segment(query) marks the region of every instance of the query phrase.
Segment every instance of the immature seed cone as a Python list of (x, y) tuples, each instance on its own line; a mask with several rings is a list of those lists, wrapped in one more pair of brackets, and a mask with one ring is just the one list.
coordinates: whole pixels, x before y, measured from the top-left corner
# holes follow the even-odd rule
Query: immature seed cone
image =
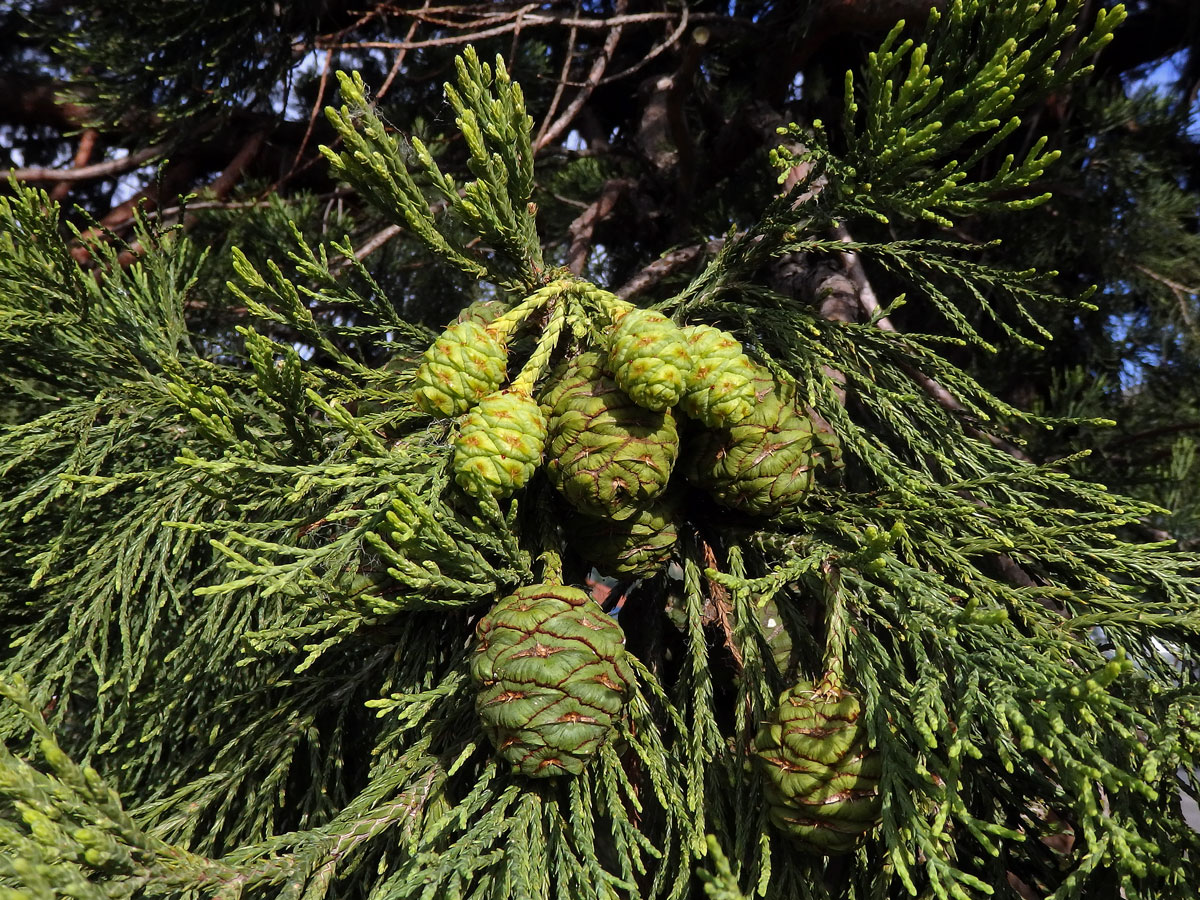
[(818, 685), (802, 681), (781, 694), (776, 712), (760, 729), (755, 741), (757, 762), (765, 780), (764, 786), (772, 822), (795, 840), (828, 855), (847, 852), (877, 823), (882, 809), (878, 790), (881, 766), (879, 753), (867, 747), (867, 734), (859, 721), (860, 705), (856, 695), (842, 690), (828, 674)]
[(602, 357), (596, 353), (584, 353), (556, 373), (542, 401), (549, 414), (550, 434), (545, 468), (553, 483), (576, 508), (595, 516), (625, 520), (665, 488), (679, 450), (677, 427), (672, 411), (652, 412), (634, 403), (602, 369)]
[(745, 420), (726, 429), (700, 433), (692, 443), (685, 470), (688, 479), (708, 492), (722, 505), (752, 514), (771, 515), (800, 503), (812, 485), (814, 470), (829, 460), (837, 443), (833, 433), (818, 430), (808, 416), (797, 409), (788, 391), (762, 369), (755, 378), (755, 408)]
[(466, 417), (454, 442), (455, 450), (453, 466), (457, 483), (474, 496), (508, 496), (527, 482), (541, 461), (547, 435), (546, 418), (538, 403), (525, 394), (510, 389), (485, 396)]
[(609, 361), (615, 382), (635, 403), (649, 410), (661, 412), (675, 405), (683, 394), (687, 378), (692, 366), (683, 332), (669, 318), (651, 310), (635, 309), (625, 314), (618, 322), (609, 337)]
[(668, 562), (678, 538), (678, 529), (674, 516), (674, 506), (657, 501), (651, 501), (624, 520), (586, 516), (580, 517), (572, 522), (572, 542), (580, 556), (591, 563), (603, 574), (635, 577), (645, 577), (660, 571)]
[(425, 352), (415, 374), (415, 401), (422, 410), (432, 415), (452, 417), (463, 414), (480, 399), (496, 390), (504, 380), (506, 372), (506, 352), (503, 343), (474, 318), (449, 325)]
[(476, 706), (485, 730), (501, 756), (527, 777), (579, 774), (614, 729), (633, 682), (620, 626), (580, 589), (560, 585), (540, 584), (521, 588), (499, 602), (477, 625), (478, 645), (469, 671), (479, 690)]
[(756, 367), (743, 352), (742, 345), (728, 332), (706, 325), (696, 325), (683, 328), (693, 367), (686, 381), (686, 390), (680, 401), (680, 406), (687, 415), (711, 428), (721, 428), (738, 424), (746, 419), (754, 409)]
[(468, 321), (473, 321), (486, 326), (508, 309), (508, 305), (498, 300), (484, 300), (471, 302), (459, 312), (452, 324)]

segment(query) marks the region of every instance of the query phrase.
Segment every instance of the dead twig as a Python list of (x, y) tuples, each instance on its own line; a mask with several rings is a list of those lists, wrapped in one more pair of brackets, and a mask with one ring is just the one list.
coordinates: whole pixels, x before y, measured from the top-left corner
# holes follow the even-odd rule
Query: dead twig
[(1173, 280), (1140, 264), (1134, 264), (1134, 268), (1153, 280), (1169, 288), (1177, 301), (1181, 315), (1186, 325), (1190, 328), (1195, 328), (1196, 323), (1193, 315), (1188, 305), (1187, 298), (1200, 292), (1200, 288), (1190, 287)]
[(238, 152), (218, 177), (212, 182), (204, 193), (209, 199), (223, 199), (229, 193), (240, 178), (249, 164), (257, 155), (267, 135), (265, 131), (257, 131), (249, 137)]
[[(714, 580), (706, 579), (708, 587), (708, 596), (702, 616), (702, 624), (718, 624), (722, 631), (725, 646), (729, 651), (739, 673), (744, 669), (743, 655), (734, 636), (731, 617), (732, 612), (728, 590)], [(700, 540), (705, 568), (717, 570), (718, 564), (715, 553), (710, 545), (702, 539)]]
[(321, 111), (330, 72), (333, 54), (333, 50), (328, 50), (325, 55), (316, 98), (313, 105), (305, 132), (287, 173), (280, 179), (279, 184), (287, 181), (296, 170), (302, 158), (315, 126), (316, 121)]
[(611, 83), (629, 76), (637, 72), (667, 49), (676, 45), (688, 26), (690, 17), (689, 4), (685, 2), (682, 9), (679, 23), (666, 38), (657, 44), (643, 57), (636, 63), (619, 72), (605, 76), (598, 84), (602, 85)]
[[(572, 27), (568, 36), (567, 49), (559, 79), (546, 114), (534, 139), (534, 145), (539, 146), (544, 135), (549, 127), (562, 96), (570, 73), (570, 68), (574, 60), (578, 28)], [(581, 5), (581, 0), (576, 0), (575, 11), (577, 15)]]
[(392, 224), (380, 230), (365, 242), (356, 250), (354, 255), (356, 260), (361, 261), (384, 245), (403, 230), (401, 226)]
[[(400, 48), (384, 82), (376, 93), (376, 101), (382, 98), (388, 91), (403, 65), (408, 52), (408, 48)], [(420, 20), (414, 17), (405, 38), (406, 42), (411, 40), (420, 24)], [(429, 9), (429, 0), (425, 0), (422, 10)]]
[[(539, 26), (553, 26), (602, 31), (627, 26), (674, 20), (680, 14), (673, 11), (619, 14), (605, 18), (592, 18), (532, 12), (537, 5), (532, 4), (510, 13), (482, 20), (503, 22), (496, 26), (479, 29), (480, 19), (463, 22), (437, 19), (428, 14), (435, 11), (425, 9), (408, 12), (409, 16), (434, 25), (463, 30), (463, 34), (416, 41), (362, 41), (342, 42), (329, 37), (318, 38), (314, 45), (320, 49), (415, 49), (461, 44), (509, 33), (524, 27)], [(742, 27), (755, 27), (753, 23), (741, 21), (719, 13), (690, 13), (690, 20), (697, 22), (711, 22)]]

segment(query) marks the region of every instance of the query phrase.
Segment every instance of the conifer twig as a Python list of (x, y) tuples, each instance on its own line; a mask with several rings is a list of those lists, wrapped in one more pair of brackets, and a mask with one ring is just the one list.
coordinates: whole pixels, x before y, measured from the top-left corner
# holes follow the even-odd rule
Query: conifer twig
[(825, 577), (825, 646), (823, 660), (826, 673), (836, 686), (845, 682), (845, 656), (849, 626), (844, 596), (841, 586), (841, 572), (832, 560), (824, 560), (821, 565), (821, 570)]

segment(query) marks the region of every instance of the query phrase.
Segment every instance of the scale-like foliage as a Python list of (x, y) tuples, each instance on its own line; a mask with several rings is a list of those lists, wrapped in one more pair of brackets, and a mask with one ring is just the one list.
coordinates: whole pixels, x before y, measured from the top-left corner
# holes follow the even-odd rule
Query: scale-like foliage
[[(1045, 160), (1043, 149), (999, 180), (973, 184), (957, 173), (1003, 128), (985, 97), (1008, 115), (1075, 76), (1121, 15), (1113, 10), (1058, 63), (1077, 7), (956, 2), (916, 45), (892, 35), (871, 63), (864, 125), (842, 157), (818, 143), (811, 181), (775, 201), (660, 310), (682, 324), (719, 323), (788, 400), (788, 415), (841, 451), (841, 469), (814, 473), (794, 503), (728, 510), (663, 470), (676, 539), (665, 544), (671, 562), (609, 597), (608, 611), (624, 634), (620, 716), (587, 725), (599, 735), (579, 775), (529, 779), (497, 760), (479, 717), (470, 672), (476, 626), (497, 601), (533, 584), (584, 584), (591, 566), (544, 466), (506, 498), (455, 484), (455, 447), (463, 422), (429, 415), (417, 404), (418, 366), (435, 335), (406, 321), (359, 264), (353, 289), (333, 259), (355, 256), (349, 243), (309, 248), (296, 230), (278, 237), (278, 264), (234, 253), (229, 294), (247, 310), (238, 345), (212, 352), (185, 327), (189, 292), (210, 264), (181, 233), (141, 228), (142, 259), (128, 266), (98, 246), (99, 268), (85, 273), (57, 235), (51, 198), (28, 189), (0, 202), (0, 380), (29, 404), (0, 434), (0, 616), (10, 637), (0, 659), (0, 894), (7, 898), (189, 896), (288, 898), (687, 898), (769, 898), (1016, 897), (1017, 886), (1055, 897), (1185, 898), (1198, 880), (1200, 842), (1177, 808), (1200, 758), (1200, 609), (1195, 558), (1127, 540), (1126, 527), (1157, 511), (1049, 466), (1033, 466), (998, 447), (1007, 424), (1054, 425), (1003, 404), (944, 356), (944, 339), (880, 329), (882, 311), (864, 323), (836, 321), (764, 285), (764, 267), (781, 255), (846, 249), (822, 237), (832, 220), (859, 212), (949, 218), (999, 202), (995, 192), (1031, 184)], [(599, 373), (608, 335), (630, 306), (607, 291), (545, 264), (533, 221), (530, 123), (517, 85), (467, 51), (448, 92), (476, 179), (459, 189), (418, 141), (405, 148), (366, 104), (365, 85), (343, 77), (345, 108), (330, 115), (345, 149), (326, 153), (338, 173), (450, 265), (491, 282), (499, 313), (480, 325), (505, 340), (512, 392), (561, 398), (553, 383), (585, 351)], [(856, 711), (854, 742), (872, 753), (869, 831), (835, 864), (775, 828), (754, 750), (781, 694), (827, 676)], [(987, 346), (974, 324), (982, 311), (1003, 330), (1036, 327), (1040, 294), (1030, 275), (983, 264), (953, 243), (897, 240), (852, 245), (930, 301), (964, 340)], [(553, 649), (531, 632), (498, 686)], [(634, 418), (606, 423), (596, 448), (637, 443)], [(357, 310), (356, 325), (315, 310), (330, 302)], [(677, 434), (684, 453), (701, 439), (698, 421)], [(903, 63), (910, 72), (900, 89), (887, 78)], [(895, 178), (869, 167), (886, 152)], [(962, 126), (930, 127), (966, 109)], [(586, 452), (587, 427), (571, 437)]]

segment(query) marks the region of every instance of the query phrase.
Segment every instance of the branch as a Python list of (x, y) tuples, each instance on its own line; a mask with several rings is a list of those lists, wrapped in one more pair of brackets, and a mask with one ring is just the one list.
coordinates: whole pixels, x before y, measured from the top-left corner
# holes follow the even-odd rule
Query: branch
[[(501, 25), (476, 31), (479, 21), (465, 23), (438, 21), (432, 23), (442, 27), (460, 29), (463, 34), (417, 41), (360, 41), (344, 42), (328, 39), (318, 39), (314, 45), (320, 49), (415, 49), (453, 45), (478, 41), (483, 38), (505, 34), (530, 26), (551, 25), (589, 30), (607, 30), (621, 28), (625, 26), (673, 20), (678, 14), (674, 12), (658, 12), (616, 15), (606, 18), (581, 18), (573, 16), (530, 13), (524, 8), (492, 21), (510, 20)], [(758, 25), (750, 21), (731, 17), (722, 13), (690, 13), (690, 18), (694, 21), (754, 29)], [(426, 10), (417, 10), (407, 14), (423, 21), (432, 21), (425, 14)], [(625, 2), (618, 8), (625, 8)]]
[(122, 158), (72, 169), (53, 169), (36, 167), (11, 170), (11, 177), (21, 181), (80, 182), (127, 172), (137, 168), (149, 161), (162, 155), (165, 148), (161, 145), (155, 145), (130, 154)]
[(1184, 322), (1191, 328), (1195, 328), (1195, 322), (1187, 302), (1187, 296), (1196, 296), (1200, 289), (1187, 286), (1171, 279), (1140, 264), (1134, 264), (1134, 268), (1153, 280), (1169, 288), (1177, 301)]
[[(858, 301), (864, 313), (869, 319), (877, 316), (880, 308), (878, 300), (857, 252), (853, 250), (846, 250), (841, 253), (844, 266), (847, 275), (857, 287)], [(837, 223), (832, 230), (839, 241), (850, 244), (855, 242), (843, 224)], [(875, 318), (876, 325), (882, 330), (895, 332), (896, 328), (886, 316)]]
[[(384, 245), (403, 230), (401, 226), (392, 224), (382, 229), (365, 242), (356, 250), (354, 255), (356, 260), (361, 261)], [(347, 259), (344, 264), (350, 264)]]
[[(401, 69), (408, 52), (407, 47), (399, 49), (392, 66), (384, 82), (374, 96), (377, 103), (389, 90), (393, 81)], [(404, 41), (410, 41), (418, 28), (420, 20), (414, 17)], [(430, 1), (426, 0), (422, 9), (427, 9)]]
[(212, 183), (206, 193), (216, 199), (222, 199), (226, 196), (241, 177), (245, 169), (258, 153), (266, 137), (266, 131), (258, 131), (251, 135), (220, 175)]
[(47, 82), (31, 84), (18, 77), (0, 80), (0, 120), (11, 125), (27, 125), (49, 127), (66, 130), (86, 127), (90, 114), (89, 109), (82, 105), (62, 100), (61, 92), (67, 86), (59, 82)]
[[(144, 203), (155, 207), (160, 193), (171, 193), (148, 187), (132, 198), (110, 211), (101, 222), (81, 235), (81, 244), (72, 249), (72, 255), (82, 266), (92, 258), (87, 244), (99, 239), (112, 228), (132, 220), (136, 208)], [(219, 201), (225, 198), (241, 177), (245, 169), (258, 153), (266, 137), (266, 132), (260, 131), (251, 135), (221, 173), (204, 192), (209, 199)], [(133, 243), (118, 255), (118, 261), (122, 267), (130, 265), (145, 251), (139, 243)], [(189, 213), (184, 216), (183, 225), (185, 230), (193, 228), (197, 217)], [(179, 169), (190, 177), (192, 169), (186, 164)]]
[(694, 262), (703, 255), (715, 255), (724, 244), (724, 239), (720, 238), (707, 243), (678, 248), (667, 253), (647, 265), (615, 292), (620, 297), (627, 300), (652, 288), (659, 282), (674, 272)]
[(1178, 423), (1154, 428), (1124, 436), (1109, 443), (1106, 449), (1108, 451), (1137, 442), (1171, 434), (1200, 430), (1200, 423), (1196, 422)]
[[(546, 132), (557, 109), (567, 82), (571, 65), (574, 60), (578, 30), (576, 27), (572, 27), (568, 36), (567, 49), (559, 79), (552, 97), (550, 105), (534, 140), (534, 146), (540, 146), (542, 139)], [(576, 14), (579, 11), (581, 0), (576, 0)]]
[(582, 273), (589, 255), (596, 225), (610, 216), (621, 197), (636, 186), (634, 181), (626, 178), (606, 180), (597, 200), (586, 208), (569, 226), (570, 244), (567, 256), (567, 267), (574, 274), (578, 275)]
[[(99, 132), (95, 129), (89, 127), (81, 133), (77, 150), (72, 162), (72, 169), (79, 169), (88, 165), (96, 145)], [(52, 200), (60, 202), (66, 199), (70, 192), (70, 181), (62, 181), (54, 187), (50, 194)]]
[(679, 24), (672, 31), (667, 37), (656, 45), (636, 63), (619, 72), (608, 75), (598, 83), (602, 85), (619, 80), (635, 73), (667, 49), (677, 44), (687, 27), (690, 15), (689, 6), (686, 2), (683, 6)]
[[(885, 316), (878, 316), (880, 305), (858, 255), (853, 249), (842, 252), (846, 273), (856, 286), (860, 305), (864, 313), (882, 330), (896, 332), (894, 324)], [(943, 408), (954, 413), (965, 414), (966, 410), (954, 395), (937, 381), (915, 368), (905, 365), (904, 370)], [(1032, 462), (1031, 458), (1016, 445), (997, 435), (964, 424), (964, 429), (974, 437), (983, 439), (1017, 459), (1026, 462)], [(833, 227), (834, 235), (843, 243), (853, 243), (853, 239), (843, 224), (839, 223)]]
[[(533, 148), (535, 153), (558, 138), (568, 127), (592, 93), (602, 77), (620, 39), (623, 28), (623, 22), (612, 27), (607, 36), (604, 44), (590, 71), (585, 85), (575, 97), (564, 112), (538, 139)], [(627, 6), (628, 0), (617, 0), (617, 11), (622, 12)]]
[(280, 183), (286, 181), (295, 171), (299, 164), (310, 139), (317, 119), (321, 112), (333, 56), (333, 50), (328, 50), (325, 55), (316, 98), (312, 108), (307, 126), (287, 174), (280, 179)]

